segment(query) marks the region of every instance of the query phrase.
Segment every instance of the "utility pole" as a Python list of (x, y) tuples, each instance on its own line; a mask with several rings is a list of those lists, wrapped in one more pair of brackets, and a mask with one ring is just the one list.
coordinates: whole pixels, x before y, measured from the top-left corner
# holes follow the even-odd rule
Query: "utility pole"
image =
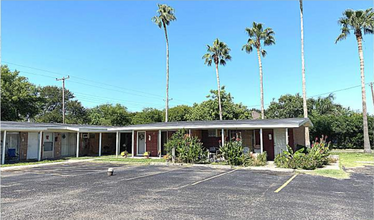
[(70, 78), (69, 74), (67, 77), (63, 77), (59, 79), (60, 78), (56, 78), (56, 81), (62, 81), (62, 106), (63, 122), (64, 125), (65, 121), (65, 80)]
[[(165, 110), (165, 122), (168, 122), (168, 112), (169, 108), (168, 110), (169, 106), (169, 101), (172, 101), (174, 99), (172, 98), (168, 99), (167, 100), (167, 104)], [(163, 101), (166, 101), (164, 98)]]
[[(372, 96), (373, 104), (374, 106), (374, 93), (373, 86), (373, 82), (370, 83), (370, 84)], [(373, 134), (374, 136), (374, 132), (373, 130)], [(374, 143), (373, 142), (373, 144), (374, 144)]]

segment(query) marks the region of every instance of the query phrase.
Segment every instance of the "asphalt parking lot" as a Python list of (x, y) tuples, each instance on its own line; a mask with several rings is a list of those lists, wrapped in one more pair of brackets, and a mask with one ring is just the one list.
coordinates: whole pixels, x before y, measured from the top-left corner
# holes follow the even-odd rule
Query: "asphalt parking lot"
[[(350, 179), (343, 180), (299, 174), (278, 193), (274, 192), (292, 177), (294, 173), (274, 173), (261, 171), (216, 169), (204, 167), (179, 167), (119, 165), (100, 163), (83, 162), (72, 164), (64, 164), (2, 172), (1, 187), (1, 213), (3, 219), (162, 219), (344, 219), (374, 219), (373, 212), (373, 172), (366, 172), (354, 173)], [(106, 172), (109, 167), (114, 167), (116, 175), (108, 177)]]

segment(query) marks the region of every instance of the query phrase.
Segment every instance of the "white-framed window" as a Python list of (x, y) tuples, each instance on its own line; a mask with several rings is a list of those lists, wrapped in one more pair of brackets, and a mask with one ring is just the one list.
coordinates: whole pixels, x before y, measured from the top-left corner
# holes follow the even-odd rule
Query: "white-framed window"
[(208, 130), (208, 137), (217, 137), (217, 130), (213, 129), (215, 130)]
[(215, 129), (211, 129), (213, 130), (208, 130), (208, 137), (221, 137), (221, 130)]

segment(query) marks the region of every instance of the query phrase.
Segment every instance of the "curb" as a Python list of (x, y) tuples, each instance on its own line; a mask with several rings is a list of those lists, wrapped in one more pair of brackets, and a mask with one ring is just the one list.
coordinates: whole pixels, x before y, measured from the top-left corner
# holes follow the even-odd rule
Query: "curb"
[(63, 164), (76, 163), (83, 162), (92, 161), (95, 159), (86, 159), (82, 160), (70, 160), (59, 162), (43, 163), (32, 165), (13, 166), (7, 167), (0, 167), (0, 171), (20, 170), (23, 169), (38, 167), (54, 165)]
[(221, 165), (201, 164), (194, 164), (174, 163), (164, 162), (166, 163), (160, 162), (152, 162), (148, 165), (161, 166), (177, 166), (196, 167), (207, 167), (217, 169), (228, 169), (247, 170), (267, 171), (278, 172), (283, 172), (294, 173), (296, 169), (279, 168), (259, 167), (254, 167), (256, 166), (250, 167), (245, 167), (226, 165)]

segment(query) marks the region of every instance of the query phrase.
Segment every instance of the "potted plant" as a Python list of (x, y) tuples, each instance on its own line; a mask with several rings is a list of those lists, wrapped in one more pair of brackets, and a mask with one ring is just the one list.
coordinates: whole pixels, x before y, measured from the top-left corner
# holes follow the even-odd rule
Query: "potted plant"
[(121, 151), (121, 156), (125, 158), (129, 157), (128, 156), (128, 152), (127, 151), (123, 151), (122, 153)]
[(146, 152), (143, 154), (144, 158), (145, 156), (148, 160), (150, 156), (150, 152)]

